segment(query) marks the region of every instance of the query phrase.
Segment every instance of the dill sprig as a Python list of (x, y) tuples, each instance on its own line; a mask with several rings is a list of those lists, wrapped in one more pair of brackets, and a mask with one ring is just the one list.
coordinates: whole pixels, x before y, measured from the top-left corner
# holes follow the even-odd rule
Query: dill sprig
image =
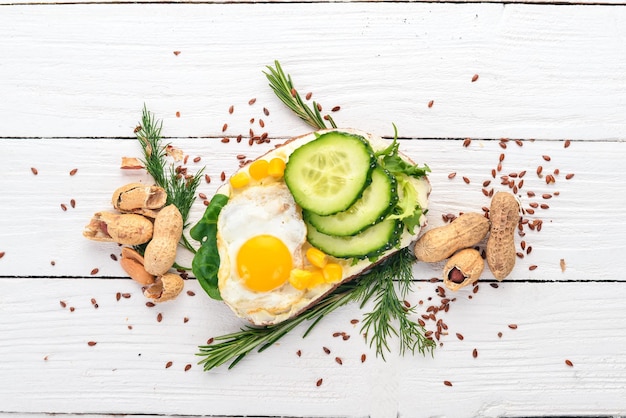
[[(173, 163), (167, 161), (167, 148), (170, 144), (162, 144), (162, 121), (155, 119), (154, 115), (144, 106), (141, 121), (135, 130), (135, 134), (142, 148), (144, 158), (142, 160), (147, 172), (152, 176), (156, 184), (164, 189), (167, 195), (166, 204), (174, 204), (180, 211), (185, 227), (189, 226), (187, 222), (192, 205), (195, 200), (195, 194), (201, 180), (204, 167), (193, 175), (187, 174)], [(190, 251), (196, 251), (183, 234), (181, 245)]]
[[(433, 350), (434, 342), (424, 336), (422, 327), (410, 319), (411, 310), (403, 310), (401, 301), (395, 298), (402, 314), (389, 307), (396, 291), (388, 289), (387, 282), (393, 287), (392, 279), (396, 270), (405, 272), (401, 279), (402, 292), (408, 292), (411, 283), (410, 276), (412, 256), (406, 248), (395, 253), (382, 263), (373, 267), (371, 271), (360, 278), (342, 285), (316, 305), (299, 315), (275, 325), (257, 328), (248, 326), (235, 333), (215, 337), (211, 344), (200, 346), (197, 355), (204, 358), (199, 362), (206, 371), (230, 362), (229, 369), (233, 367), (247, 355), (258, 348), (258, 352), (262, 352), (302, 323), (311, 322), (303, 335), (303, 339), (329, 313), (349, 303), (361, 301), (361, 306), (373, 297), (383, 297), (387, 302), (376, 307), (374, 311), (379, 319), (371, 325), (366, 319), (362, 328), (371, 344), (376, 344), (378, 355), (383, 355), (384, 351), (391, 351), (386, 340), (393, 333), (397, 335), (398, 331), (389, 323), (394, 320), (399, 320), (401, 343), (401, 355), (409, 348), (413, 353), (416, 349), (422, 353)], [(372, 327), (373, 334), (366, 333)]]
[[(411, 266), (413, 257), (408, 249), (404, 248), (389, 259), (384, 268), (376, 269), (376, 281), (374, 285), (368, 288), (368, 293), (362, 300), (361, 305), (362, 309), (368, 300), (373, 299), (375, 303), (373, 310), (364, 315), (362, 331), (370, 338), (370, 345), (376, 346), (376, 354), (384, 358), (384, 354), (391, 351), (388, 343), (391, 337), (400, 337), (400, 352), (403, 356), (409, 350), (413, 355), (417, 349), (423, 356), (427, 351), (431, 353), (434, 347), (434, 341), (425, 337), (423, 327), (413, 321), (409, 316), (415, 313), (414, 307), (406, 307), (403, 300), (410, 291), (412, 280), (412, 273)], [(396, 293), (394, 281), (397, 280), (400, 291), (400, 296)], [(393, 324), (398, 323), (397, 329)]]
[(319, 110), (318, 103), (314, 101), (312, 102), (313, 106), (311, 107), (304, 102), (298, 92), (294, 87), (290, 75), (284, 73), (278, 61), (275, 61), (275, 67), (267, 66), (269, 72), (264, 72), (270, 83), (270, 86), (281, 101), (287, 106), (299, 117), (311, 126), (317, 129), (327, 129), (325, 121), (328, 121), (332, 129), (337, 127), (334, 121), (330, 115), (322, 116)]

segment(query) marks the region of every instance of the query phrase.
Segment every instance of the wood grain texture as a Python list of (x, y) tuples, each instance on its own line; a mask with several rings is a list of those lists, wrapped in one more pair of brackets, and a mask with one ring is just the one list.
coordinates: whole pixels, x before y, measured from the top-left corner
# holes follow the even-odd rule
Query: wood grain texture
[[(622, 186), (614, 179), (626, 176), (624, 165), (613, 155), (626, 155), (626, 142), (575, 142), (567, 149), (562, 141), (526, 141), (521, 147), (510, 141), (505, 151), (498, 141), (474, 141), (466, 148), (461, 140), (403, 140), (400, 148), (416, 161), (428, 164), (432, 171), (429, 177), (433, 188), (430, 198), (429, 227), (443, 225), (442, 214), (479, 211), (491, 201), (482, 193), (484, 181), (493, 181), (486, 189), (511, 190), (501, 184), (500, 177), (492, 179), (491, 170), (496, 168), (501, 154), (505, 155), (501, 175), (528, 171), (518, 195), (524, 208), (529, 209), (532, 202), (549, 205), (549, 209), (537, 209), (534, 215), (525, 215), (529, 220), (540, 219), (544, 222), (541, 232), (525, 229), (526, 237), (515, 237), (519, 252), (522, 239), (533, 249), (531, 254), (519, 260), (509, 280), (624, 280), (613, 260), (619, 259), (626, 249), (626, 226), (619, 221), (623, 208)], [(1, 249), (7, 253), (1, 260), (0, 276), (65, 276), (90, 277), (92, 270), (97, 268), (99, 277), (118, 277), (126, 275), (110, 255), (120, 255), (118, 244), (89, 241), (82, 236), (82, 231), (95, 212), (112, 210), (111, 197), (114, 190), (127, 183), (138, 181), (150, 182), (143, 170), (120, 170), (121, 156), (141, 156), (137, 140), (77, 139), (2, 140), (4, 152), (0, 156), (0, 194), (3, 198), (0, 214), (3, 235)], [(210, 197), (219, 185), (221, 173), (230, 176), (239, 166), (239, 155), (254, 159), (279, 142), (249, 147), (246, 141), (224, 144), (218, 139), (174, 139), (169, 142), (189, 155), (189, 170), (193, 172), (205, 166), (212, 183), (202, 182), (198, 191)], [(419, 278), (439, 277), (441, 265), (427, 264), (419, 267)], [(535, 172), (540, 164), (547, 173), (560, 169), (556, 184), (548, 185)], [(190, 223), (198, 222), (204, 210), (203, 199), (197, 199), (190, 215)], [(189, 265), (191, 256), (181, 251), (181, 265)], [(563, 257), (569, 267), (562, 273), (559, 262)], [(540, 196), (555, 192), (560, 194), (548, 200)], [(539, 266), (536, 271), (527, 270), (532, 263)], [(526, 191), (534, 191), (537, 197), (529, 198)], [(575, 175), (570, 181), (564, 178), (569, 172)], [(543, 160), (543, 155), (551, 155), (550, 163)], [(198, 155), (202, 159), (197, 163), (190, 162)], [(38, 174), (32, 175), (31, 167), (37, 168)], [(456, 177), (449, 179), (449, 173), (456, 173)], [(76, 208), (70, 206), (72, 198)]]
[[(31, 279), (2, 279), (2, 313), (0, 323), (4, 336), (0, 343), (3, 379), (0, 388), (3, 413), (60, 413), (246, 416), (261, 413), (265, 416), (345, 416), (349, 417), (432, 416), (500, 416), (613, 414), (624, 413), (623, 389), (626, 382), (626, 361), (622, 349), (626, 341), (624, 326), (606, 327), (602, 323), (623, 317), (624, 283), (504, 283), (497, 290), (482, 284), (478, 293), (459, 291), (450, 311), (442, 317), (450, 329), (433, 357), (388, 355), (386, 363), (376, 356), (359, 335), (359, 326), (349, 322), (363, 317), (357, 306), (349, 305), (325, 318), (307, 338), (302, 340), (303, 326), (263, 353), (251, 355), (230, 371), (223, 368), (205, 374), (197, 365), (196, 348), (210, 337), (236, 329), (239, 324), (224, 306), (203, 296), (197, 282), (188, 280), (186, 287), (198, 294), (152, 308), (146, 307), (136, 284), (127, 279), (102, 279), (84, 280), (48, 278), (35, 281)], [(435, 296), (436, 284), (421, 282), (407, 299), (414, 304)], [(346, 341), (331, 335), (340, 330), (352, 336)], [(116, 292), (130, 292), (131, 298), (116, 301)], [(89, 299), (96, 298), (99, 308), (94, 308)], [(155, 320), (158, 313), (163, 315), (162, 323)], [(454, 402), (432, 401), (452, 398)]]
[[(471, 138), (622, 139), (626, 136), (626, 95), (625, 8), (610, 6), (568, 6), (513, 4), (366, 3), (262, 4), (118, 4), (6, 6), (0, 15), (0, 48), (5, 56), (0, 71), (2, 137), (75, 137), (126, 136), (135, 123), (137, 111), (144, 103), (167, 119), (168, 133), (174, 136), (219, 136), (230, 104), (241, 110), (252, 96), (265, 104), (274, 103), (262, 70), (279, 58), (303, 92), (312, 91), (327, 110), (338, 104), (343, 108), (336, 118), (339, 124), (377, 132), (388, 131), (394, 122), (404, 137)], [(302, 128), (285, 111), (272, 112), (273, 136), (295, 136)], [(474, 73), (481, 77), (472, 83)]]

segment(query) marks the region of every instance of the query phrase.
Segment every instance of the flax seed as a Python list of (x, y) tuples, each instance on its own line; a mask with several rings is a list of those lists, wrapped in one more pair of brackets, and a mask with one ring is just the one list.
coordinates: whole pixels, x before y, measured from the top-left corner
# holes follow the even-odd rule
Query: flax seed
[(449, 386), (453, 386), (451, 382), (446, 380), (443, 381), (444, 385)]
[(99, 269), (97, 268), (95, 268), (91, 270), (90, 274), (92, 275), (96, 275), (99, 271)]
[(493, 288), (497, 288), (499, 287), (498, 283), (490, 283), (490, 286)]
[(542, 194), (542, 198), (544, 199), (548, 199), (552, 198), (552, 195), (548, 193), (544, 193), (546, 194)]
[(502, 338), (503, 334), (502, 332), (498, 332), (497, 335), (499, 338)]
[(206, 342), (206, 345), (210, 345), (214, 342), (214, 338), (213, 337), (209, 338)]
[(173, 362), (172, 361), (168, 361), (165, 366), (166, 369), (171, 367), (173, 364)]
[(518, 139), (516, 139), (515, 142), (517, 145), (521, 147), (522, 145), (523, 147), (523, 141)]
[(509, 324), (508, 326), (509, 328), (514, 330), (518, 328), (517, 324)]
[(548, 155), (543, 155), (542, 158), (546, 161), (551, 161), (551, 157)]
[(157, 322), (161, 322), (163, 318), (163, 317), (162, 313), (158, 313), (157, 318)]
[(491, 184), (491, 180), (487, 180), (485, 181), (484, 181), (482, 185), (486, 188), (487, 187)]
[(357, 319), (353, 319), (349, 322), (354, 325), (355, 324), (359, 323), (359, 320)]
[(205, 181), (207, 184), (211, 182), (211, 179), (209, 175), (207, 174), (205, 174)]
[(448, 174), (448, 179), (452, 179), (456, 177), (456, 172), (453, 172)]
[(118, 292), (116, 294), (116, 301), (119, 301), (121, 298), (121, 294), (122, 293)]
[(310, 100), (313, 94), (312, 92), (308, 92), (305, 96), (306, 101), (307, 100)]
[(60, 206), (63, 211), (67, 211), (67, 205), (63, 203), (61, 204), (60, 205)]
[(184, 317), (183, 319), (183, 323), (187, 323), (189, 320), (189, 318), (188, 317)]
[(301, 357), (302, 353), (301, 350), (297, 350), (296, 353), (297, 356), (300, 357)]
[(72, 169), (69, 173), (70, 176), (74, 176), (77, 172), (78, 170), (79, 169), (76, 168)]
[(222, 143), (229, 143), (230, 141), (231, 140), (227, 137), (223, 137), (221, 140)]
[(570, 140), (566, 140), (564, 143), (564, 148), (568, 148), (571, 144), (571, 141)]
[(528, 208), (525, 210), (527, 214), (531, 214), (531, 215), (535, 213), (534, 209), (530, 208)]
[(189, 290), (186, 292), (188, 296), (195, 296), (195, 292), (191, 291), (193, 290)]
[(335, 360), (335, 362), (339, 364), (340, 365), (344, 364), (342, 363), (342, 359), (340, 357), (336, 357)]
[(340, 110), (340, 106), (334, 106), (331, 110), (332, 112), (336, 112)]
[(131, 296), (131, 294), (129, 293), (122, 293), (121, 296), (126, 299), (129, 299)]
[(470, 180), (469, 178), (464, 176), (463, 179), (463, 180), (466, 184), (470, 184)]
[(456, 337), (460, 340), (463, 340), (464, 338), (465, 337), (461, 334), (460, 333), (456, 333)]
[(229, 115), (230, 114), (233, 114), (234, 110), (234, 105), (231, 105), (228, 110)]
[(499, 142), (499, 146), (504, 149), (508, 148), (507, 147), (507, 144), (504, 142)]
[(361, 363), (364, 363), (366, 360), (366, 354), (361, 354)]
[(330, 354), (331, 352), (329, 348), (325, 347), (323, 347), (323, 351), (327, 354)]
[(432, 108), (434, 104), (434, 101), (432, 100), (431, 99), (428, 103), (428, 108)]
[(568, 359), (566, 359), (565, 362), (566, 365), (570, 367), (573, 367), (573, 362)]
[(526, 243), (523, 239), (520, 243), (520, 246), (522, 250), (525, 250), (526, 248)]
[(466, 138), (463, 143), (463, 147), (467, 147), (471, 144), (471, 140), (470, 138)]
[(543, 167), (542, 166), (538, 166), (536, 170), (537, 175), (540, 176), (541, 176), (543, 169)]
[(316, 385), (318, 387), (322, 385), (323, 381), (323, 379), (321, 378), (317, 380)]
[(70, 312), (74, 312), (75, 310), (75, 306), (74, 308), (73, 306), (69, 308)]
[(222, 128), (222, 132), (225, 132), (228, 128), (228, 124), (226, 123), (224, 123)]
[(30, 169), (31, 171), (34, 175), (38, 175), (38, 171), (35, 167), (31, 167)]
[(474, 74), (471, 79), (471, 82), (476, 82), (478, 80), (479, 76), (478, 74)]
[(526, 254), (529, 255), (532, 251), (533, 246), (532, 248), (532, 246), (528, 246), (526, 250)]
[(543, 203), (540, 205), (541, 209), (549, 209), (549, 205), (544, 203)]
[(249, 100), (248, 104), (251, 105), (255, 104), (256, 102), (256, 98), (253, 98)]
[(94, 346), (98, 343), (95, 341), (90, 341), (86, 344), (88, 344), (88, 346)]
[(187, 364), (184, 369), (185, 372), (189, 371), (192, 367), (192, 365), (191, 364)]
[(555, 178), (552, 174), (548, 174), (545, 178), (546, 184), (554, 184), (555, 182)]
[(226, 175), (224, 171), (222, 171), (220, 175), (220, 177), (221, 181), (225, 181), (226, 179)]
[(473, 358), (477, 358), (478, 356), (478, 350), (475, 348), (474, 347), (472, 354)]
[(574, 176), (574, 174), (572, 173), (570, 173), (566, 175), (565, 178), (567, 180), (569, 180), (573, 178)]
[(530, 202), (529, 205), (531, 208), (535, 208), (535, 209), (539, 207), (539, 204), (536, 202)]
[(527, 191), (527, 196), (530, 198), (535, 197), (536, 194), (534, 193), (536, 192), (530, 191), (528, 193)]
[(502, 162), (498, 163), (497, 167), (496, 171), (497, 169), (497, 172), (501, 172), (502, 168), (502, 163), (500, 163)]

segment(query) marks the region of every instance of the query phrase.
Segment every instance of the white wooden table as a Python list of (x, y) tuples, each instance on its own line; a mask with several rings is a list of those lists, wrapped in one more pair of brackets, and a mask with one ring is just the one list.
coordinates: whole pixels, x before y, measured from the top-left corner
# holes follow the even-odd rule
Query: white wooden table
[[(550, 4), (541, 2), (250, 2), (0, 1), (0, 416), (111, 416), (118, 414), (149, 416), (429, 417), (626, 416), (626, 282), (621, 270), (626, 250), (626, 228), (623, 217), (626, 200), (626, 3), (617, 0)], [(289, 112), (273, 94), (261, 72), (277, 58), (302, 92), (310, 91), (326, 108), (341, 107), (333, 116), (338, 124), (390, 137), (396, 124), (406, 153), (432, 168), (429, 228), (443, 224), (444, 214), (479, 210), (488, 203), (481, 183), (490, 179), (495, 190), (506, 189), (499, 176), (528, 171), (519, 195), (525, 209), (535, 202), (549, 206), (525, 217), (543, 220), (542, 230), (515, 237), (521, 255), (511, 276), (496, 287), (491, 273), (485, 272), (477, 293), (463, 288), (442, 318), (449, 327), (433, 357), (388, 355), (385, 361), (376, 357), (350, 320), (361, 319), (364, 311), (350, 305), (325, 318), (305, 340), (300, 327), (264, 353), (250, 355), (230, 371), (224, 367), (205, 373), (197, 363), (197, 347), (212, 337), (237, 330), (242, 324), (225, 306), (207, 297), (194, 279), (186, 281), (186, 292), (175, 301), (148, 308), (139, 288), (110, 256), (119, 254), (118, 245), (89, 242), (80, 234), (94, 212), (109, 209), (111, 191), (130, 180), (150, 181), (142, 172), (119, 170), (121, 156), (141, 156), (133, 132), (144, 104), (162, 120), (167, 140), (201, 162), (189, 163), (190, 171), (204, 166), (213, 181), (202, 183), (198, 191), (210, 196), (220, 183), (221, 171), (228, 175), (238, 167), (237, 154), (253, 158), (283, 140), (312, 130)], [(414, 291), (407, 300), (418, 307), (418, 316), (439, 299), (431, 278), (441, 276), (441, 264), (416, 264)], [(222, 144), (222, 136), (249, 135), (249, 129), (268, 133), (271, 145)], [(199, 198), (190, 219), (198, 220), (205, 209)], [(555, 184), (547, 185), (544, 176), (558, 170)], [(502, 171), (490, 178), (503, 153)], [(351, 334), (350, 340), (333, 337), (335, 331)], [(500, 138), (512, 139), (502, 149)], [(181, 265), (191, 258), (181, 253)]]

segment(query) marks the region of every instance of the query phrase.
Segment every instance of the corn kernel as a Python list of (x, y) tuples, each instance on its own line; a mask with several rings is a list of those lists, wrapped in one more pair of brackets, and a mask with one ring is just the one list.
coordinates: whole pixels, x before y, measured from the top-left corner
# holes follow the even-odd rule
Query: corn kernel
[(313, 271), (309, 280), (307, 288), (311, 289), (325, 282), (325, 279), (323, 275), (323, 272), (319, 270), (314, 270), (316, 271)]
[(322, 272), (324, 279), (325, 283), (335, 283), (341, 280), (343, 275), (343, 270), (341, 264), (332, 263), (328, 263), (323, 267)]
[(249, 184), (250, 180), (250, 177), (246, 172), (242, 171), (233, 175), (230, 179), (230, 183), (233, 188), (240, 188), (245, 186)]
[(323, 252), (316, 248), (312, 247), (306, 251), (306, 256), (309, 262), (315, 267), (322, 268), (326, 265), (327, 261), (327, 256)]
[(261, 159), (257, 160), (250, 165), (249, 170), (250, 176), (255, 180), (260, 180), (264, 178), (268, 175), (269, 163), (267, 160)]
[(283, 177), (285, 168), (285, 162), (283, 159), (279, 158), (274, 158), (269, 161), (268, 174), (271, 176), (275, 178), (279, 178)]
[(307, 288), (313, 274), (311, 271), (300, 269), (293, 269), (290, 273), (289, 281), (291, 285), (295, 288), (299, 290), (303, 290)]

